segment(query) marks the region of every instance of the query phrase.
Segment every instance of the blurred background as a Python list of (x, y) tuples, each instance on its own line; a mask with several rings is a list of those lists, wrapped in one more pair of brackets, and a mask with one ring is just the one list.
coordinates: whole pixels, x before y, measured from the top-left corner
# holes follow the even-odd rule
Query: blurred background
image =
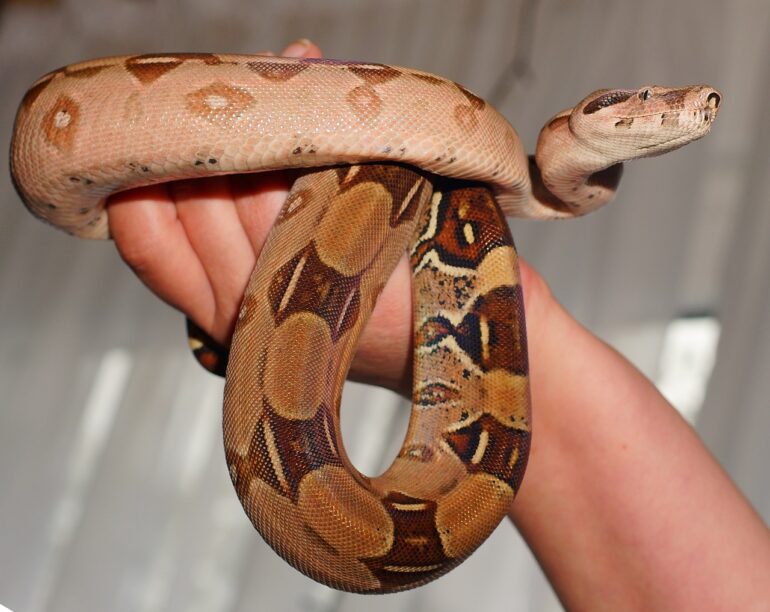
[[(722, 90), (725, 100), (711, 136), (682, 151), (627, 167), (618, 201), (588, 218), (561, 223), (511, 222), (520, 252), (544, 275), (558, 297), (579, 320), (616, 347), (653, 379), (689, 420), (767, 522), (770, 517), (770, 410), (770, 95), (770, 4), (765, 0), (616, 0), (234, 0), (171, 2), (156, 0), (7, 0), (0, 5), (0, 141), (7, 152), (15, 109), (26, 88), (43, 72), (92, 56), (171, 51), (253, 52), (279, 48), (297, 37), (312, 37), (328, 56), (411, 66), (450, 77), (495, 102), (531, 151), (543, 121), (596, 88), (708, 82)], [(431, 585), (403, 594), (372, 598), (337, 593), (310, 582), (278, 558), (253, 531), (229, 483), (220, 439), (221, 381), (203, 372), (187, 353), (182, 317), (154, 298), (122, 264), (111, 243), (78, 241), (39, 223), (24, 210), (5, 171), (0, 176), (0, 603), (18, 612), (79, 611), (269, 611), (488, 610), (552, 611), (562, 609), (522, 540), (508, 522), (463, 566)], [(392, 394), (349, 384), (342, 413), (346, 445), (359, 468), (374, 473), (393, 458), (404, 433), (409, 409)]]

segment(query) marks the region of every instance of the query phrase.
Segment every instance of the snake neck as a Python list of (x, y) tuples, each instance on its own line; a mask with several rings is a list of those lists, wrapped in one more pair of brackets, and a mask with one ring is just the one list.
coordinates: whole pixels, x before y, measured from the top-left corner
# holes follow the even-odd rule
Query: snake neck
[(594, 170), (586, 169), (570, 180), (563, 180), (564, 176), (557, 176), (555, 180), (544, 179), (543, 174), (534, 156), (529, 156), (529, 169), (531, 184), (531, 196), (530, 207), (549, 212), (543, 215), (552, 218), (570, 218), (584, 215), (604, 205), (613, 199), (623, 171), (623, 163), (617, 163), (607, 167)]
[(554, 117), (541, 131), (535, 155), (529, 156), (529, 171), (531, 183), (531, 204), (541, 210), (548, 210), (548, 216), (554, 218), (566, 218), (584, 215), (608, 203), (614, 197), (622, 172), (622, 165), (620, 161), (598, 153), (585, 145), (571, 133), (569, 126), (570, 109)]

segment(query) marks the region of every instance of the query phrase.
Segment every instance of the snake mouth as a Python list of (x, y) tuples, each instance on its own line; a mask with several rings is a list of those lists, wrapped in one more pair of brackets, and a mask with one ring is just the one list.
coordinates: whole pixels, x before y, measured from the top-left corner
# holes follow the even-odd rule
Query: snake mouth
[(660, 148), (664, 148), (678, 139), (682, 139), (682, 135), (678, 135), (665, 140), (639, 146), (638, 149), (642, 150), (646, 150)]
[[(671, 151), (703, 137), (709, 132), (716, 117), (716, 112), (709, 109), (701, 109), (693, 110), (696, 118), (688, 121), (689, 125), (685, 124), (680, 124), (678, 130), (671, 136), (662, 140), (638, 145), (637, 150), (650, 152), (648, 154), (653, 156), (662, 154)], [(678, 115), (688, 115), (687, 111), (683, 111)]]

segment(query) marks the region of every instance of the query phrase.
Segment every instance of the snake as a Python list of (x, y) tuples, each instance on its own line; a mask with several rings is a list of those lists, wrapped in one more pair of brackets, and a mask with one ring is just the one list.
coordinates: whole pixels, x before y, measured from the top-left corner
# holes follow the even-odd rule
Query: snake
[[(30, 213), (76, 237), (109, 239), (108, 196), (143, 185), (224, 174), (301, 168), (249, 280), (230, 346), (220, 346), (190, 321), (191, 347), (205, 368), (225, 374), (223, 437), (229, 475), (246, 514), (268, 544), (297, 570), (332, 588), (361, 593), (389, 593), (419, 586), (441, 576), (467, 558), (499, 524), (519, 491), (529, 454), (532, 428), (526, 327), (517, 255), (505, 216), (558, 220), (580, 216), (607, 204), (615, 194), (624, 162), (673, 150), (708, 134), (720, 106), (722, 93), (707, 85), (598, 90), (551, 118), (540, 131), (535, 154), (528, 157), (515, 130), (488, 102), (456, 82), (423, 71), (377, 63), (204, 53), (172, 53), (102, 58), (65, 66), (37, 80), (24, 96), (16, 117), (10, 156), (13, 183)], [(342, 444), (339, 415), (342, 388), (361, 332), (392, 269), (406, 250), (412, 267), (413, 341), (412, 412), (403, 444), (389, 468), (374, 478), (354, 468)]]

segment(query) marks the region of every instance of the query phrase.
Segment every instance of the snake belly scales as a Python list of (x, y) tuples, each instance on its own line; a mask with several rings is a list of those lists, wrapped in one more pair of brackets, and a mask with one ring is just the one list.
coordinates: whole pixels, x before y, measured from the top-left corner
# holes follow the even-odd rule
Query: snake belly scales
[[(505, 516), (520, 485), (527, 460), (531, 430), (526, 332), (516, 252), (503, 215), (548, 219), (580, 216), (611, 200), (625, 160), (665, 153), (707, 134), (717, 113), (722, 94), (709, 86), (600, 90), (552, 118), (541, 131), (535, 156), (528, 158), (513, 128), (489, 104), (460, 85), (425, 72), (379, 64), (328, 60), (210, 54), (154, 54), (93, 60), (64, 67), (41, 78), (29, 89), (18, 110), (11, 149), (11, 171), (20, 196), (33, 214), (79, 237), (109, 238), (106, 198), (120, 190), (178, 179), (289, 168), (311, 168), (294, 185), (248, 283), (230, 350), (196, 343), (196, 354), (210, 370), (227, 365), (223, 425), (226, 456), (232, 481), (246, 513), (270, 546), (301, 572), (336, 589), (367, 593), (393, 592), (421, 585), (449, 571), (474, 551)], [(338, 414), (342, 387), (361, 331), (391, 270), (405, 249), (409, 251), (413, 274), (414, 361), (412, 414), (404, 444), (391, 466), (379, 477), (364, 476), (351, 465), (342, 447)]]

